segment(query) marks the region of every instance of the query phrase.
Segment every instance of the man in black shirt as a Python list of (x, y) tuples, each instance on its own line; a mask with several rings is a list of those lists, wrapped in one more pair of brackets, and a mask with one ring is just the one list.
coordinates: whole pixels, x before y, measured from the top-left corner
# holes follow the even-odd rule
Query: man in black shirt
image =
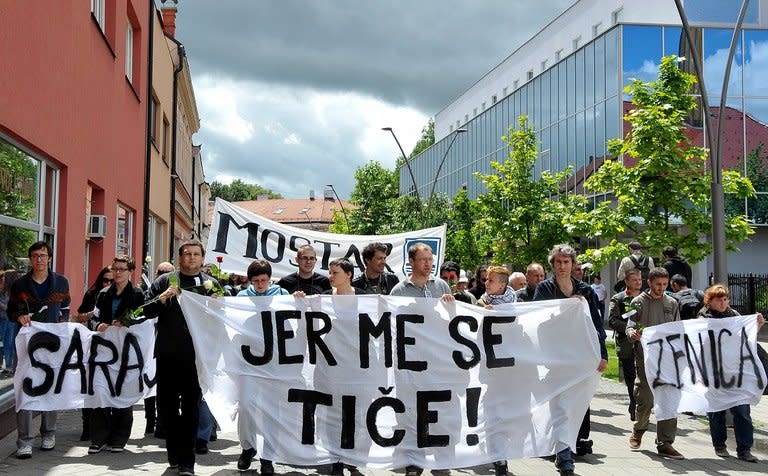
[(322, 294), (323, 292), (331, 289), (330, 283), (327, 277), (314, 272), (314, 268), (317, 260), (315, 249), (310, 245), (303, 245), (298, 249), (296, 260), (299, 270), (282, 278), (277, 284), (292, 294), (298, 291), (302, 292), (306, 295)]
[(365, 271), (352, 281), (352, 286), (363, 290), (368, 294), (388, 295), (392, 288), (399, 282), (399, 278), (393, 273), (387, 271), (386, 258), (387, 260), (387, 246), (379, 242), (374, 242), (366, 245), (362, 252), (362, 257), (365, 264)]

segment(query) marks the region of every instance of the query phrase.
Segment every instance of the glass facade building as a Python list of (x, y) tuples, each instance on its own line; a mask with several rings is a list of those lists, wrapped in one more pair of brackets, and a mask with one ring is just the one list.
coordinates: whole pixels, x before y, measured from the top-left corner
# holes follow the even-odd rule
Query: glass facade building
[[(452, 196), (465, 185), (471, 198), (476, 197), (485, 190), (473, 173), (491, 173), (490, 161), (505, 161), (509, 152), (500, 137), (507, 134), (509, 126), (517, 127), (517, 117), (524, 114), (535, 129), (540, 144), (536, 172), (543, 170), (559, 171), (570, 165), (575, 170), (577, 190), (583, 177), (588, 177), (607, 155), (606, 144), (609, 139), (621, 137), (625, 132), (622, 117), (631, 105), (622, 88), (636, 78), (646, 81), (656, 78), (661, 56), (671, 54), (690, 56), (680, 26), (618, 23), (538, 74), (474, 117), (450, 125), (450, 133), (431, 147), (412, 159), (411, 163), (420, 195), (425, 199), (436, 179), (435, 192)], [(729, 80), (722, 151), (722, 166), (749, 175), (758, 190), (757, 198), (740, 202), (728, 201), (728, 211), (745, 213), (756, 225), (768, 225), (768, 164), (764, 159), (768, 154), (768, 84), (764, 79), (768, 70), (768, 31), (758, 28), (758, 2), (752, 2), (739, 41)], [(689, 0), (685, 4), (694, 28), (696, 46), (702, 57), (703, 73), (714, 125), (718, 115), (723, 78), (738, 5), (733, 3)], [(688, 133), (697, 145), (706, 146), (701, 111), (690, 118)], [(401, 194), (412, 193), (414, 186), (407, 169), (400, 170)], [(466, 133), (458, 134), (449, 150), (457, 126), (466, 129)], [(681, 66), (693, 70), (691, 61), (684, 61)], [(439, 167), (441, 171), (439, 178), (434, 176)]]

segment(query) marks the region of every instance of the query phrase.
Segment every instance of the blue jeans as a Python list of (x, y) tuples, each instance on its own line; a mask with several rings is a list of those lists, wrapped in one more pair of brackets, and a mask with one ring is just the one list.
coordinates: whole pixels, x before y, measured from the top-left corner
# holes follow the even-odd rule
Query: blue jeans
[[(729, 409), (733, 416), (734, 430), (738, 453), (749, 451), (753, 445), (753, 426), (750, 411), (750, 405), (744, 404), (733, 407)], [(726, 410), (717, 412), (707, 413), (709, 424), (712, 443), (715, 448), (722, 448), (726, 447), (727, 432), (726, 425)]]
[(559, 470), (574, 470), (574, 463), (571, 449), (572, 448), (568, 447), (556, 453), (555, 467)]
[(201, 400), (197, 433), (197, 439), (208, 442), (212, 433), (214, 426), (214, 418), (205, 400)]
[(3, 345), (3, 355), (0, 355), (0, 365), (5, 361), (5, 367), (8, 369), (14, 369), (15, 338), (17, 331), (17, 324), (7, 319), (0, 321), (0, 329)]

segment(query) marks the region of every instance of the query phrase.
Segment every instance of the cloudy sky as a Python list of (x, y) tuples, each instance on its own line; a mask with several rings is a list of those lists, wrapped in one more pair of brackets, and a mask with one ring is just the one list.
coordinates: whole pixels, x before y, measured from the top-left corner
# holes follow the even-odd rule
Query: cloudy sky
[(342, 198), (348, 198), (354, 184), (354, 169), (374, 159), (391, 168), (400, 153), (391, 135), (380, 130), (387, 125), (393, 127), (407, 154), (411, 151), (428, 119), (567, 7), (573, 0), (220, 0), (180, 0), (176, 36), (186, 47), (202, 124), (194, 142), (202, 144), (207, 181), (231, 182), (235, 177), (270, 188), (288, 198), (306, 197), (310, 188), (321, 194), (325, 184), (333, 184)]

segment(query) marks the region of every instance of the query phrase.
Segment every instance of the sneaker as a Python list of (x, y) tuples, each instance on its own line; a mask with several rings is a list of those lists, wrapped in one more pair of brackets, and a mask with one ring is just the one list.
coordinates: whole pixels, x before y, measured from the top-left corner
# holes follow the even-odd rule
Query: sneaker
[(274, 469), (272, 461), (263, 459), (260, 462), (260, 472), (262, 476), (270, 476), (274, 475)]
[(203, 455), (207, 454), (209, 450), (207, 445), (207, 441), (203, 439), (198, 439), (196, 440), (195, 449), (195, 453), (199, 455)]
[(332, 464), (330, 475), (333, 476), (343, 476), (343, 470), (344, 468), (343, 463), (338, 462)]
[(107, 445), (105, 444), (93, 444), (89, 446), (88, 450), (88, 454), (95, 454), (99, 453), (107, 447)]
[(50, 436), (43, 436), (42, 439), (41, 449), (45, 451), (49, 451), (54, 449), (56, 443), (54, 434)]
[(633, 431), (629, 439), (629, 443), (630, 449), (635, 450), (640, 449), (642, 438), (645, 431)]
[(179, 476), (194, 476), (195, 474), (193, 469), (188, 467), (180, 467), (179, 470)]
[(753, 455), (750, 450), (745, 450), (747, 451), (742, 451), (737, 453), (737, 454), (738, 459), (748, 462), (754, 463), (758, 462), (758, 458)]
[(508, 466), (506, 461), (498, 461), (493, 463), (494, 466), (495, 476), (507, 476), (508, 472)]
[(17, 449), (16, 456), (17, 459), (28, 459), (32, 457), (32, 447), (30, 446), (24, 446)]
[(718, 457), (725, 458), (729, 457), (730, 455), (726, 447), (715, 447), (715, 453)]
[(664, 444), (659, 446), (657, 450), (659, 455), (665, 458), (680, 460), (686, 459), (683, 455), (673, 448), (672, 444)]
[(115, 453), (120, 453), (124, 452), (124, 446), (120, 445), (110, 446), (110, 452)]
[(582, 439), (577, 441), (576, 448), (576, 454), (579, 456), (583, 456), (587, 454), (592, 454), (593, 441), (586, 439)]
[(238, 459), (237, 466), (238, 470), (245, 471), (249, 469), (251, 465), (252, 461), (256, 454), (256, 451), (253, 447), (248, 449), (244, 449)]

